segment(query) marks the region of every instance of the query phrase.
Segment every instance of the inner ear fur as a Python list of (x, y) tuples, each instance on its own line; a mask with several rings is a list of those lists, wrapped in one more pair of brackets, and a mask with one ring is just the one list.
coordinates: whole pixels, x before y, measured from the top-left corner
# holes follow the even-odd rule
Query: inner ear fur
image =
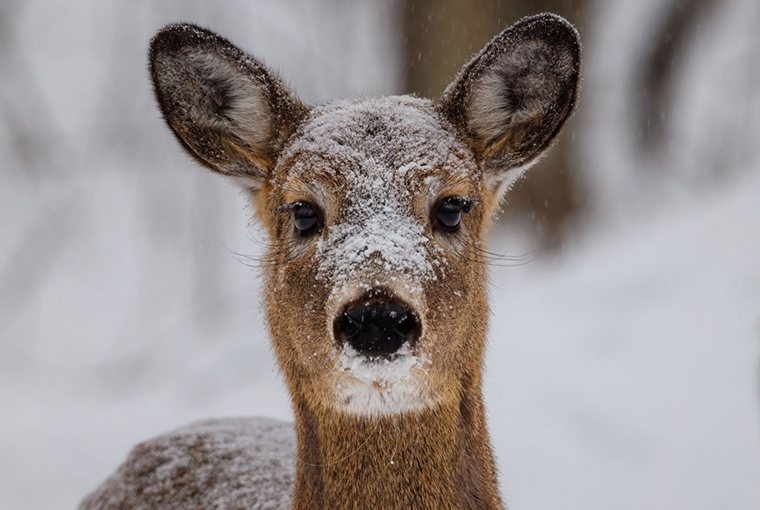
[(441, 97), (439, 107), (444, 114), (462, 133), (487, 171), (496, 181), (513, 180), (550, 147), (576, 106), (580, 82), (581, 48), (578, 33), (571, 24), (559, 16), (551, 14), (542, 14), (522, 19), (499, 34), (463, 68)]
[(264, 65), (235, 46), (226, 39), (206, 29), (190, 24), (173, 24), (164, 28), (151, 40), (149, 54), (150, 72), (157, 101), (164, 118), (171, 130), (188, 153), (203, 165), (219, 173), (244, 179), (251, 188), (258, 188), (273, 169), (277, 156), (305, 113), (305, 108), (277, 75), (269, 71)]

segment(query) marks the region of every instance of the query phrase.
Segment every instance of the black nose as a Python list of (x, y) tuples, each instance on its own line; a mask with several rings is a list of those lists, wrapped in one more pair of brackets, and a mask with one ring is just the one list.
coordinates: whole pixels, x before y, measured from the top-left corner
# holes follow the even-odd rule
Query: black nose
[(334, 326), (336, 339), (340, 342), (347, 343), (363, 354), (375, 356), (387, 356), (396, 352), (406, 342), (412, 344), (419, 338), (421, 329), (418, 317), (408, 306), (398, 303), (364, 303), (348, 306), (336, 320)]

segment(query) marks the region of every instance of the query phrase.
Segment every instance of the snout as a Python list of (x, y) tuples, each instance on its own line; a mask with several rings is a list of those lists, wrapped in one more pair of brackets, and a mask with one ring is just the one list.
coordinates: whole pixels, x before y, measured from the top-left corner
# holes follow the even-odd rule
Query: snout
[(376, 357), (388, 357), (395, 353), (406, 343), (413, 347), (421, 335), (421, 324), (419, 318), (410, 305), (402, 301), (381, 296), (373, 296), (368, 298), (360, 299), (346, 306), (334, 321), (334, 334), (337, 342), (342, 345), (348, 344), (358, 352), (367, 356)]

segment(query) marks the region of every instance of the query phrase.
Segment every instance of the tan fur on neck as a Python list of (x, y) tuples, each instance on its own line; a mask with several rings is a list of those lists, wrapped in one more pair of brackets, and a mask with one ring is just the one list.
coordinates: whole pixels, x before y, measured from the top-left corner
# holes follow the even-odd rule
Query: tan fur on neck
[(462, 389), (457, 402), (419, 413), (367, 420), (340, 414), (330, 410), (312, 411), (303, 399), (296, 399), (298, 450), (294, 510), (322, 508), (335, 510), (365, 508), (370, 509), (412, 508), (423, 510), (486, 510), (503, 508), (498, 493), (495, 468), (486, 428), (479, 380), (474, 379)]

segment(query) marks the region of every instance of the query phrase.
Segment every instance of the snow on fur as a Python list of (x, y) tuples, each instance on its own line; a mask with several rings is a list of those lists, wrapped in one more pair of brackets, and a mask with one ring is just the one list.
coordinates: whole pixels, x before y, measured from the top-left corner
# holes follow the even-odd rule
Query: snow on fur
[(431, 405), (430, 398), (422, 398), (426, 391), (426, 377), (431, 361), (429, 354), (423, 349), (413, 350), (409, 344), (405, 342), (400, 349), (389, 358), (382, 358), (369, 359), (346, 343), (341, 350), (336, 361), (335, 371), (346, 375), (336, 387), (336, 398), (341, 404), (341, 409), (347, 413), (362, 416), (391, 416), (410, 411), (418, 411)]
[(167, 510), (200, 510), (234, 508), (269, 510), (285, 510), (291, 508), (295, 466), (296, 442), (292, 424), (264, 418), (227, 418), (229, 419), (201, 421), (137, 445), (117, 471), (81, 503), (79, 510), (102, 509), (119, 509), (144, 510), (159, 508)]
[(295, 161), (292, 170), (296, 175), (313, 173), (316, 169), (338, 179), (346, 189), (342, 217), (326, 226), (327, 233), (318, 243), (317, 258), (321, 275), (332, 282), (338, 290), (348, 279), (378, 271), (385, 273), (402, 273), (406, 279), (418, 282), (437, 278), (434, 268), (447, 264), (442, 252), (433, 245), (424, 225), (411, 211), (413, 196), (423, 193), (434, 198), (436, 190), (433, 185), (423, 189), (424, 177), (432, 175), (444, 168), (456, 169), (449, 178), (463, 177), (475, 168), (469, 150), (453, 131), (446, 129), (446, 122), (433, 108), (430, 101), (411, 97), (383, 97), (339, 100), (316, 108), (282, 156), (281, 161)]

